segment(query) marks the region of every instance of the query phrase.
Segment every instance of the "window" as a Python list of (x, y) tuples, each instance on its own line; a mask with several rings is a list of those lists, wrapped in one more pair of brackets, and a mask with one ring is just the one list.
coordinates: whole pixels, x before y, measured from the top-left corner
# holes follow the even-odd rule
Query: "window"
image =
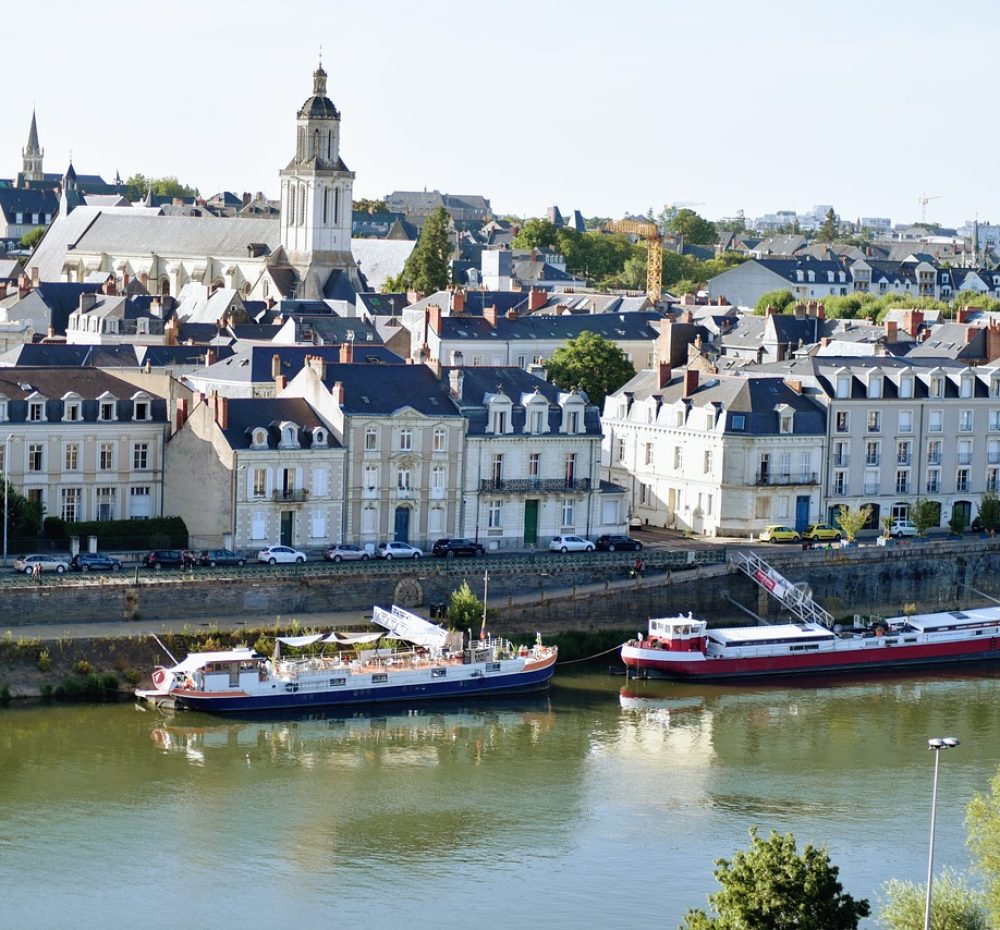
[(544, 427), (544, 411), (540, 410), (531, 410), (529, 416), (529, 431), (534, 434), (542, 434)]
[(441, 452), (446, 451), (446, 431), (442, 428), (435, 428), (433, 432), (433, 441), (432, 448), (434, 452)]
[(987, 446), (987, 465), (1000, 465), (1000, 440), (993, 439), (988, 441)]
[(865, 459), (866, 466), (876, 466), (880, 464), (880, 443), (876, 441), (868, 441), (865, 445), (866, 452)]
[(942, 432), (943, 415), (941, 410), (931, 410), (928, 414), (928, 432)]
[(504, 454), (496, 453), (492, 455), (491, 466), (491, 477), (494, 488), (500, 488), (503, 479), (504, 461)]
[(367, 489), (372, 490), (376, 489), (379, 485), (379, 467), (376, 465), (366, 465), (364, 469), (364, 485)]
[(28, 471), (33, 472), (40, 472), (43, 470), (44, 458), (44, 446), (40, 443), (33, 443), (28, 445)]
[(66, 471), (75, 471), (79, 470), (79, 444), (75, 443), (67, 443), (65, 447), (64, 467)]
[(114, 401), (101, 401), (99, 408), (99, 420), (104, 421), (112, 421), (116, 419), (115, 412), (115, 408), (116, 406)]
[(930, 378), (929, 392), (929, 396), (936, 398), (942, 398), (944, 395), (944, 378), (939, 375), (935, 375)]
[(528, 473), (529, 477), (536, 478), (540, 475), (540, 453), (536, 452), (532, 452), (529, 456), (528, 469)]
[(900, 379), (899, 386), (899, 397), (908, 399), (914, 397), (914, 378), (910, 375), (905, 375)]
[(867, 413), (867, 432), (879, 432), (881, 425), (881, 415), (880, 411), (874, 410), (869, 410)]
[(62, 520), (68, 523), (76, 522), (79, 518), (79, 509), (81, 497), (81, 490), (78, 488), (61, 488), (61, 516)]
[(78, 401), (66, 401), (64, 408), (64, 421), (71, 422), (76, 422), (81, 420), (81, 403)]
[(412, 451), (412, 430), (408, 428), (400, 429), (399, 438), (399, 447), (400, 451)]
[(150, 405), (148, 401), (137, 401), (134, 405), (134, 420), (139, 421), (150, 420)]
[(252, 472), (252, 497), (259, 498), (266, 496), (266, 489), (267, 469), (263, 468), (254, 468)]
[(138, 486), (130, 489), (130, 519), (148, 519), (151, 515), (151, 489), (147, 486)]
[(447, 469), (443, 466), (438, 465), (433, 467), (431, 475), (433, 489), (439, 491), (443, 491), (446, 486)]
[(988, 429), (991, 431), (1000, 431), (1000, 410), (992, 409), (989, 412), (989, 418)]
[(366, 534), (375, 534), (377, 527), (377, 511), (374, 506), (368, 505), (362, 509), (362, 532)]
[(577, 455), (574, 453), (566, 453), (564, 465), (565, 477), (565, 486), (568, 488), (574, 487), (576, 477), (575, 472)]
[(967, 492), (969, 489), (969, 469), (965, 468), (959, 468), (956, 477), (956, 492)]
[(793, 431), (793, 414), (789, 413), (784, 413), (780, 415), (779, 430), (781, 434), (791, 434)]
[(28, 405), (28, 420), (31, 422), (39, 422), (44, 420), (44, 408), (45, 406), (43, 401), (31, 401)]
[(488, 527), (491, 529), (502, 528), (502, 502), (499, 500), (490, 500), (488, 507)]
[(652, 464), (654, 456), (654, 443), (650, 442), (644, 443), (644, 464), (648, 465)]
[(904, 494), (909, 493), (910, 487), (910, 483), (909, 472), (904, 470), (898, 470), (896, 473), (895, 489), (897, 494)]
[(571, 411), (567, 417), (567, 433), (575, 433), (579, 432), (580, 415), (578, 411)]
[(970, 409), (963, 409), (959, 411), (959, 422), (958, 429), (962, 432), (971, 432), (973, 428), (973, 411)]
[(809, 479), (811, 472), (811, 454), (808, 452), (802, 452), (800, 455), (800, 476), (801, 480), (805, 481)]
[(957, 447), (957, 465), (969, 465), (972, 461), (972, 442), (969, 440), (959, 440)]
[(102, 442), (99, 447), (98, 462), (99, 470), (106, 471), (114, 469), (114, 442)]
[[(927, 463), (930, 465), (940, 465), (942, 460), (942, 440), (932, 440), (928, 442)], [(909, 464), (909, 460), (904, 464)]]
[(833, 443), (833, 462), (834, 466), (844, 468), (848, 467), (850, 460), (850, 443), (843, 441), (838, 441)]
[(365, 451), (378, 451), (378, 431), (374, 428), (367, 428), (365, 432), (365, 442), (364, 447)]
[(712, 450), (707, 450), (704, 452), (703, 469), (704, 473), (708, 474), (712, 472), (713, 466), (713, 454)]
[(835, 428), (836, 432), (849, 432), (849, 415), (848, 411), (837, 411), (835, 419)]
[(676, 445), (673, 450), (673, 466), (675, 470), (681, 470), (683, 462), (682, 447)]
[(846, 398), (850, 397), (850, 389), (851, 375), (843, 374), (837, 376), (836, 396), (839, 398)]
[(574, 501), (570, 498), (564, 498), (562, 505), (562, 524), (564, 528), (572, 528), (574, 524)]
[(96, 520), (112, 520), (116, 518), (115, 505), (116, 489), (113, 487), (99, 487), (97, 490), (97, 507)]
[(133, 443), (133, 470), (145, 470), (149, 468), (149, 444), (145, 442)]
[(898, 431), (902, 433), (911, 433), (913, 430), (913, 410), (900, 410), (898, 413)]
[(397, 475), (397, 486), (399, 491), (410, 491), (412, 488), (412, 471), (408, 468), (399, 468)]
[(939, 493), (941, 489), (940, 478), (940, 469), (928, 469), (926, 477), (926, 493)]
[(508, 412), (507, 408), (501, 408), (492, 410), (492, 433), (502, 434), (507, 432)]
[(870, 398), (880, 398), (882, 395), (882, 378), (879, 376), (873, 376), (869, 378), (867, 396)]
[(732, 429), (735, 431), (743, 431), (745, 428), (745, 415), (732, 415)]
[(965, 398), (971, 398), (973, 395), (973, 376), (968, 374), (962, 376), (960, 382), (960, 397)]

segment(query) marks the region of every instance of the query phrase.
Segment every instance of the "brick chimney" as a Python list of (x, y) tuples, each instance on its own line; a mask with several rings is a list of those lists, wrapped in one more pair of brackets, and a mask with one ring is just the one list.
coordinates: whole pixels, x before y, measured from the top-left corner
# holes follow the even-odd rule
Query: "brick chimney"
[(216, 404), (216, 420), (220, 428), (224, 430), (228, 428), (228, 397), (218, 397)]
[(413, 290), (409, 290), (406, 295), (408, 304), (412, 304), (424, 299), (426, 295), (422, 292)]
[[(326, 362), (323, 356), (315, 355), (311, 355), (306, 358), (307, 365), (315, 371), (321, 380), (325, 380), (326, 374)], [(342, 346), (341, 351), (344, 351)]]
[(816, 315), (818, 319), (822, 320), (825, 319), (825, 307), (824, 303), (818, 301), (817, 306)]
[(681, 306), (691, 306), (696, 305), (697, 302), (695, 294), (685, 293), (681, 298)]
[(206, 350), (205, 365), (207, 367), (213, 364), (217, 361), (217, 355), (216, 350), (210, 347)]
[(765, 312), (765, 316), (774, 316), (776, 313), (776, 308), (772, 305), (767, 305)]
[(457, 399), (461, 399), (464, 379), (464, 374), (461, 368), (454, 368), (449, 371), (449, 393), (452, 398)]
[(968, 307), (957, 308), (955, 321), (958, 323), (967, 323), (973, 314), (978, 312), (980, 308)]
[(985, 350), (987, 362), (991, 362), (1000, 357), (1000, 325), (991, 320), (986, 331), (986, 339)]
[(0, 300), (4, 299), (7, 294), (7, 286), (8, 286), (6, 281), (2, 281), (0, 284)]
[(784, 383), (794, 392), (801, 395), (802, 391), (802, 382), (798, 379), (788, 379), (784, 379)]
[(797, 303), (794, 308), (794, 318), (800, 320), (805, 319), (806, 315), (806, 306), (801, 303)]
[(114, 276), (109, 276), (102, 287), (102, 292), (108, 296), (117, 296), (117, 282)]
[(545, 291), (533, 288), (529, 291), (528, 298), (528, 312), (534, 312), (547, 304), (548, 295)]
[(276, 394), (281, 393), (287, 386), (287, 376), (279, 374), (275, 379), (275, 388)]
[(967, 345), (972, 343), (981, 328), (969, 325), (966, 329), (965, 334), (965, 342)]
[(164, 331), (166, 339), (166, 344), (169, 346), (173, 346), (177, 345), (177, 341), (179, 330), (179, 323), (176, 317), (174, 317), (165, 324)]
[(495, 329), (497, 324), (498, 312), (495, 304), (488, 307), (484, 306), (483, 313), (484, 318), (490, 327)]
[(29, 294), (31, 290), (30, 280), (27, 275), (22, 273), (18, 278), (18, 292), (19, 298), (23, 298)]
[(698, 387), (699, 379), (699, 374), (698, 369), (689, 369), (684, 370), (684, 384), (683, 397), (690, 397)]
[(924, 321), (924, 315), (922, 311), (914, 309), (909, 309), (904, 312), (904, 328), (912, 337), (916, 338), (917, 332)]
[(694, 318), (692, 312), (689, 310), (685, 310), (678, 316), (678, 322), (685, 323), (693, 323)]
[(717, 299), (716, 306), (727, 306), (727, 300), (724, 296), (720, 295)]
[(176, 398), (175, 423), (175, 431), (179, 431), (184, 425), (187, 419), (188, 413), (188, 400), (185, 398)]
[(672, 376), (672, 369), (669, 363), (663, 362), (658, 363), (658, 370), (657, 385), (659, 389), (663, 389), (670, 383)]
[(436, 304), (430, 304), (426, 310), (426, 319), (428, 330), (439, 334), (441, 327), (441, 322), (442, 312), (440, 307)]
[(148, 292), (149, 276), (145, 271), (140, 274), (140, 283), (143, 289)]
[(49, 324), (47, 328), (47, 334), (46, 338), (50, 340), (55, 339), (56, 335), (57, 335), (55, 325)]
[(345, 391), (343, 383), (340, 381), (336, 381), (331, 390), (331, 396), (334, 403), (339, 407), (343, 407), (345, 398)]
[(455, 314), (461, 314), (465, 308), (466, 296), (465, 292), (462, 290), (456, 290), (451, 293), (451, 311)]
[(31, 283), (33, 288), (38, 288), (40, 281), (40, 275), (38, 265), (31, 267)]
[(898, 324), (894, 321), (887, 320), (885, 323), (885, 341), (889, 344), (894, 344), (897, 342), (898, 334)]
[(271, 369), (271, 375), (272, 379), (276, 379), (281, 374), (281, 356), (277, 353), (272, 354)]
[(340, 344), (339, 351), (339, 360), (341, 364), (353, 364), (354, 360), (353, 341), (349, 340)]

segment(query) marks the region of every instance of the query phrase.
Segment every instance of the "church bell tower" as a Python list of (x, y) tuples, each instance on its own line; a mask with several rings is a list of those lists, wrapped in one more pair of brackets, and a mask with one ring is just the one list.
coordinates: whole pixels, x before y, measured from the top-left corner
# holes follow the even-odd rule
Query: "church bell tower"
[(43, 162), (44, 150), (39, 146), (35, 112), (33, 110), (29, 135), (26, 147), (22, 149), (22, 157), (23, 161), (22, 174), (24, 181), (43, 181)]
[(281, 173), (281, 200), (280, 213), (281, 243), (300, 280), (297, 297), (309, 299), (323, 298), (324, 287), (333, 271), (345, 271), (356, 288), (360, 286), (356, 266), (351, 251), (352, 210), (354, 173), (347, 168), (340, 156), (340, 114), (327, 95), (327, 75), (321, 63), (313, 75), (313, 93), (298, 111), (295, 156)]

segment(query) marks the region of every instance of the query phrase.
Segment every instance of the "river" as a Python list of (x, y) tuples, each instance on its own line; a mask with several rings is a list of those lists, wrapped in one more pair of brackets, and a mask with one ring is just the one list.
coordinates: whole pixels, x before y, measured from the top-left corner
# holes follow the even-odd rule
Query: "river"
[(713, 861), (747, 845), (749, 826), (794, 832), (799, 842), (825, 843), (849, 893), (874, 898), (887, 878), (925, 879), (933, 760), (927, 737), (956, 735), (963, 744), (941, 757), (936, 864), (967, 868), (963, 809), (974, 791), (985, 789), (1000, 763), (999, 677), (965, 670), (959, 675), (923, 673), (876, 680), (746, 687), (630, 682), (602, 675), (557, 675), (548, 697), (468, 707), (426, 705), (359, 716), (288, 720), (222, 720), (195, 714), (168, 717), (130, 704), (0, 710), (0, 889), (5, 927), (88, 929), (127, 924), (263, 928), (342, 926), (433, 928), (674, 926), (715, 887)]

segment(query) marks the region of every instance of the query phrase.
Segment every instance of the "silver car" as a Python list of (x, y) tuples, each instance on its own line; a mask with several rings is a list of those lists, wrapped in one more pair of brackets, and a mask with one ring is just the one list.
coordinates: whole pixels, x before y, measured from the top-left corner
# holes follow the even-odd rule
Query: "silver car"
[(420, 559), (423, 555), (422, 550), (407, 543), (395, 541), (379, 542), (376, 552), (378, 558), (387, 560), (398, 559)]
[(554, 537), (550, 542), (549, 547), (550, 551), (565, 553), (576, 551), (590, 552), (594, 551), (595, 547), (594, 543), (576, 535), (563, 535)]
[(33, 573), (36, 565), (40, 567), (41, 572), (55, 572), (61, 574), (69, 570), (69, 563), (60, 556), (49, 554), (29, 554), (16, 559), (14, 565), (15, 570), (29, 575)]

